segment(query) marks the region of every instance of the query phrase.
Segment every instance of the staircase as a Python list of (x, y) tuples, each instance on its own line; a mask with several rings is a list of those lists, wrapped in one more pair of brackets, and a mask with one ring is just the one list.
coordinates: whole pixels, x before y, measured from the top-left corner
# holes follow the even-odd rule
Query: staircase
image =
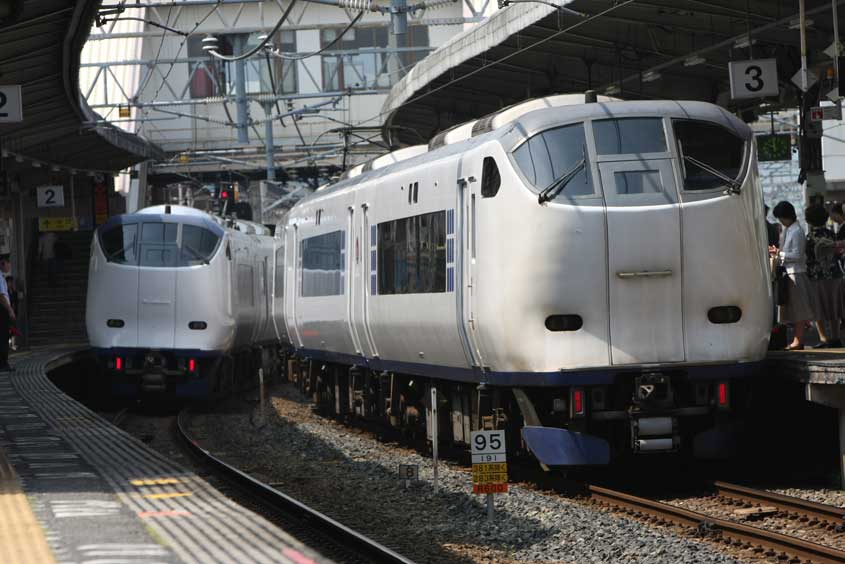
[(38, 261), (31, 274), (29, 289), (29, 346), (51, 345), (87, 341), (85, 326), (85, 309), (90, 249), (93, 233), (89, 231), (57, 233), (57, 240), (68, 245), (72, 253), (72, 258), (63, 260), (63, 269), (56, 277), (55, 287), (49, 287), (46, 262)]

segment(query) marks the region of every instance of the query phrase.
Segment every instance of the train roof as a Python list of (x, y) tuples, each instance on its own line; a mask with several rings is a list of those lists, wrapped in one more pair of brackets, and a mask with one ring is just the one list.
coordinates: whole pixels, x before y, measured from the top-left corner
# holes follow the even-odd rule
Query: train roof
[(115, 225), (144, 221), (177, 222), (206, 227), (219, 235), (223, 234), (228, 228), (242, 233), (263, 236), (271, 236), (270, 230), (265, 226), (254, 222), (236, 219), (230, 220), (212, 215), (204, 211), (187, 206), (177, 205), (157, 205), (144, 208), (133, 213), (120, 215), (111, 217), (107, 222), (97, 229), (105, 229)]
[(645, 115), (651, 115), (711, 121), (722, 125), (735, 133), (742, 139), (749, 140), (754, 136), (751, 128), (722, 107), (706, 102), (665, 100), (643, 101), (624, 101), (601, 97), (597, 102), (585, 103), (582, 95), (560, 95), (526, 101), (504, 109), (479, 119), (455, 126), (436, 135), (429, 144), (404, 148), (381, 156), (351, 168), (338, 182), (320, 189), (297, 204), (305, 204), (391, 174), (403, 168), (423, 164), (429, 160), (443, 158), (464, 152), (490, 140), (499, 139), (510, 149), (522, 140), (550, 127), (580, 120)]

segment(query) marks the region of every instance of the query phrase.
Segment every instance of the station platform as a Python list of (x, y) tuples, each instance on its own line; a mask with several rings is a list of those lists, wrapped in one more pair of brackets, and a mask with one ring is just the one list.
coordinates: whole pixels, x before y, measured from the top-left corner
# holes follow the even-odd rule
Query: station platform
[(767, 366), (770, 374), (777, 377), (802, 384), (806, 400), (838, 410), (838, 432), (841, 488), (845, 490), (845, 349), (810, 349), (802, 351), (771, 351), (767, 358)]
[(11, 360), (17, 372), (0, 373), (0, 563), (75, 562), (168, 563), (187, 562), (276, 562), (298, 564), (329, 562), (265, 519), (231, 501), (202, 479), (172, 462), (58, 390), (47, 378), (47, 371), (72, 361), (82, 350), (52, 348), (15, 355)]

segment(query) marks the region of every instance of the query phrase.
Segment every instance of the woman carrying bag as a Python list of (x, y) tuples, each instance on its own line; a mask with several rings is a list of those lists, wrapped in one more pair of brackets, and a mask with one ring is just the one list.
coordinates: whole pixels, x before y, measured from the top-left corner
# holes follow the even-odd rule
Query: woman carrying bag
[(786, 347), (787, 350), (804, 350), (803, 338), (806, 322), (815, 318), (812, 306), (812, 298), (809, 280), (806, 273), (806, 237), (797, 219), (794, 207), (788, 202), (782, 201), (773, 209), (773, 215), (784, 227), (780, 235), (780, 248), (769, 246), (770, 254), (778, 257), (779, 264), (785, 271), (785, 275), (778, 279), (778, 284), (787, 286), (783, 295), (787, 302), (779, 306), (779, 323), (792, 323), (794, 327), (794, 338), (791, 344)]

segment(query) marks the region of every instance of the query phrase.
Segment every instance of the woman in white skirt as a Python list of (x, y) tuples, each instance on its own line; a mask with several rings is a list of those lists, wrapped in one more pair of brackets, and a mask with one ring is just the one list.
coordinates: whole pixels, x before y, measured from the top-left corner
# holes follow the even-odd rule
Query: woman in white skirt
[(780, 244), (779, 249), (772, 246), (769, 250), (771, 254), (777, 255), (781, 266), (785, 268), (788, 275), (788, 296), (786, 305), (779, 306), (779, 323), (792, 323), (794, 327), (794, 338), (791, 344), (787, 346), (787, 350), (804, 350), (803, 337), (806, 322), (815, 318), (812, 306), (812, 299), (809, 280), (806, 273), (806, 239), (803, 231), (797, 220), (795, 210), (791, 203), (783, 201), (775, 206), (772, 214), (784, 227), (780, 235)]
[(805, 216), (808, 226), (806, 254), (807, 275), (810, 280), (813, 300), (812, 305), (815, 313), (814, 317), (821, 343), (816, 348), (841, 348), (840, 331), (840, 319), (843, 315), (842, 272), (839, 266), (835, 246), (835, 233), (825, 225), (829, 214), (822, 205), (814, 204), (806, 209)]

